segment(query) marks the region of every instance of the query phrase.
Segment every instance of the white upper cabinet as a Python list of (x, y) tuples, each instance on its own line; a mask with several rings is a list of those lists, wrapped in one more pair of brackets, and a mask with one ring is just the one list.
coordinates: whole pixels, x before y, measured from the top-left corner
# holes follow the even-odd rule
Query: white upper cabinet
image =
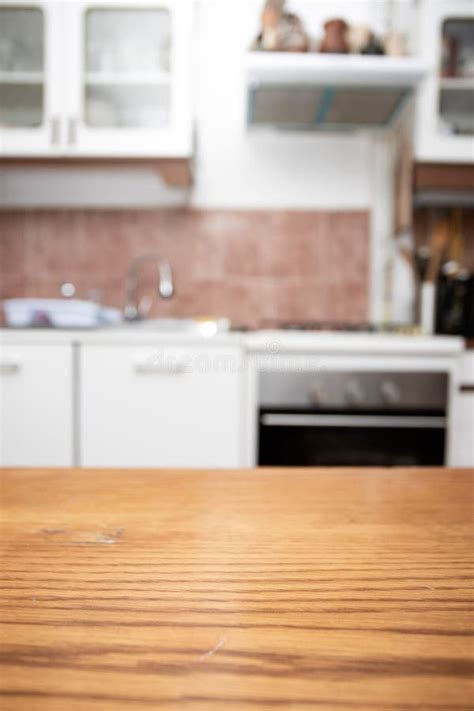
[(71, 3), (66, 14), (66, 36), (71, 38), (70, 46), (64, 49), (69, 61), (68, 76), (77, 78), (66, 86), (68, 107), (66, 139), (70, 153), (118, 156), (142, 155), (147, 156), (186, 157), (191, 153), (190, 102), (191, 4), (185, 0), (141, 1), (137, 3), (114, 0), (110, 2), (83, 1)]
[(59, 2), (30, 2), (26, 0), (18, 0), (13, 3), (3, 3), (0, 7), (0, 155), (38, 155), (46, 152), (53, 155), (59, 151), (61, 110), (61, 90), (62, 80), (60, 70), (61, 64), (58, 49), (58, 41), (61, 36)]
[(474, 6), (471, 0), (423, 0), (420, 7), (420, 49), (422, 56), (430, 65), (430, 73), (421, 90), (418, 103), (417, 122), (416, 155), (418, 161), (437, 162), (474, 163)]
[(0, 8), (3, 31), (0, 39), (1, 99), (1, 153), (7, 156), (131, 157), (162, 157), (185, 158), (192, 153), (191, 100), (191, 68), (192, 2), (188, 0), (141, 0), (138, 5), (130, 0), (74, 0), (70, 2), (51, 2), (29, 3), (16, 1)]

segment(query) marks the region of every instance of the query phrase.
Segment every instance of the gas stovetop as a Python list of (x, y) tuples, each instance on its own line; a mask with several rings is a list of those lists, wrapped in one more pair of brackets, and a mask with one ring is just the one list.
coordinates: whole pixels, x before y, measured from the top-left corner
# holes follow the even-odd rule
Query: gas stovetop
[(340, 332), (363, 333), (390, 334), (420, 335), (421, 331), (420, 327), (415, 325), (387, 324), (379, 324), (344, 322), (297, 321), (292, 321), (264, 320), (259, 325), (259, 329), (283, 330), (288, 331), (323, 332)]

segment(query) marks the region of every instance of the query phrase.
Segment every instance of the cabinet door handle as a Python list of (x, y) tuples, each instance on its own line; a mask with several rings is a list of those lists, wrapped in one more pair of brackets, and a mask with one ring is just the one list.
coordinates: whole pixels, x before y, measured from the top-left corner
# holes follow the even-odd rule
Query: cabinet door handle
[(50, 137), (51, 145), (55, 146), (59, 144), (60, 140), (60, 121), (59, 117), (52, 117), (50, 124)]
[(68, 123), (68, 134), (67, 138), (69, 146), (75, 145), (77, 140), (77, 120), (74, 118), (69, 118)]
[(474, 384), (461, 384), (459, 388), (459, 391), (462, 393), (474, 393)]
[(135, 364), (135, 372), (139, 375), (177, 375), (184, 374), (186, 371), (184, 364), (180, 363), (163, 365), (142, 363)]
[(20, 372), (20, 366), (18, 363), (10, 362), (4, 362), (0, 364), (0, 375), (14, 375)]

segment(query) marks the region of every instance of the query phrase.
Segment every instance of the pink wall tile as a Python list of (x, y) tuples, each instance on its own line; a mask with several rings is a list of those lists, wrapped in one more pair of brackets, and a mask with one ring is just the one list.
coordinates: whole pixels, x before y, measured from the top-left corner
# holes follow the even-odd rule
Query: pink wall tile
[[(173, 267), (177, 295), (170, 301), (155, 299), (152, 310), (153, 315), (193, 315), (212, 314), (229, 316), (239, 324), (254, 326), (264, 320), (293, 320), (362, 321), (367, 319), (369, 247), (369, 217), (367, 212), (232, 211), (201, 211), (184, 209), (142, 211), (11, 211), (0, 213), (0, 298), (19, 296), (57, 297), (62, 281), (73, 281), (80, 297), (87, 297), (92, 290), (100, 290), (106, 303), (122, 307), (125, 299), (125, 279), (131, 260), (144, 253), (157, 253), (169, 258)], [(143, 270), (142, 293), (153, 292), (155, 277), (151, 268)]]

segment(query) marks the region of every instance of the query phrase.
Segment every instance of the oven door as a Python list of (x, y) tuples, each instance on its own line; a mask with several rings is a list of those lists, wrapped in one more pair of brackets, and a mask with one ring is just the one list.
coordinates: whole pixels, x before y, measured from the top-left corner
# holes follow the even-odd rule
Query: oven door
[(446, 427), (445, 413), (441, 411), (357, 411), (340, 410), (324, 411), (261, 409), (259, 416), (259, 466), (406, 466), (443, 465), (445, 461)]

